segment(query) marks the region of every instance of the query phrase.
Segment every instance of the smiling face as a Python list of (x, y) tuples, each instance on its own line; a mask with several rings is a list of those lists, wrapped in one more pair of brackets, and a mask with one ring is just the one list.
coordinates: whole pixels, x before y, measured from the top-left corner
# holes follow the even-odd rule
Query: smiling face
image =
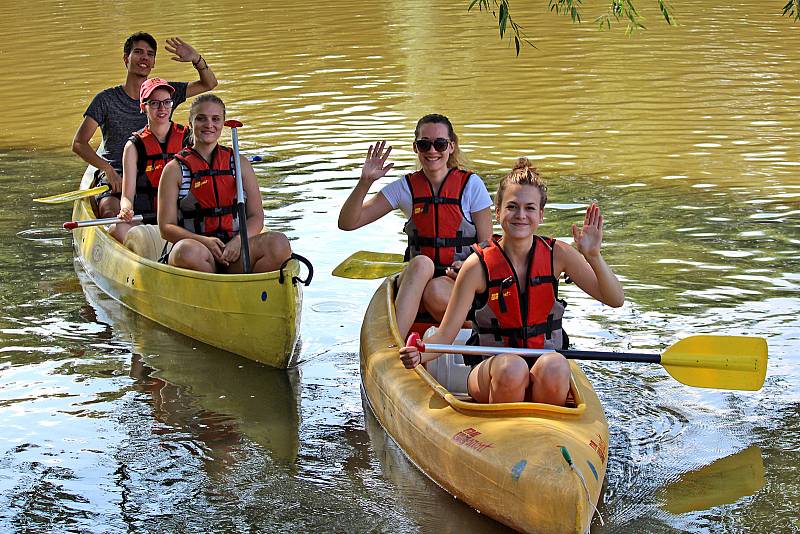
[[(439, 152), (432, 146), (424, 152), (418, 149), (415, 142), (414, 150), (418, 157), (423, 169), (427, 174), (446, 171), (448, 167), (448, 160), (454, 149), (455, 148), (451, 140), (443, 152)], [(417, 139), (427, 140), (432, 143), (437, 139), (443, 139), (450, 140), (449, 132), (447, 125), (440, 123), (426, 123), (420, 126)]]
[(129, 73), (138, 75), (144, 77), (148, 77), (155, 64), (156, 50), (144, 40), (138, 40), (133, 43), (133, 46), (129, 54), (123, 56), (126, 67)]
[(169, 122), (172, 106), (164, 105), (165, 101), (171, 101), (171, 92), (164, 88), (158, 88), (153, 90), (144, 106), (150, 124)]
[(541, 192), (537, 186), (531, 185), (509, 184), (504, 191), (502, 202), (496, 209), (496, 217), (504, 232), (505, 238), (520, 239), (526, 239), (531, 237), (543, 221), (544, 209), (541, 204)]
[(201, 103), (192, 109), (191, 123), (195, 144), (202, 144), (211, 145), (217, 142), (222, 132), (225, 119), (225, 111), (222, 105), (212, 101), (206, 101)]

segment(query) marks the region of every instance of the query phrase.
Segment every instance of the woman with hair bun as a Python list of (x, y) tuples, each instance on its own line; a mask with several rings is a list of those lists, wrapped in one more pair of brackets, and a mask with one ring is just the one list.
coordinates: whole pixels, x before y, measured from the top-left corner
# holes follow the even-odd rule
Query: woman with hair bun
[[(603, 219), (596, 204), (588, 206), (582, 227), (571, 225), (575, 248), (555, 239), (537, 235), (536, 231), (543, 220), (548, 191), (536, 170), (526, 158), (520, 158), (514, 168), (500, 183), (495, 200), (495, 215), (504, 233), (474, 247), (476, 253), (465, 261), (457, 277), (451, 299), (440, 327), (425, 343), (452, 344), (471, 309), (474, 313), (472, 341), (480, 345), (555, 349), (538, 357), (531, 367), (521, 356), (511, 354), (471, 359), (465, 355), (465, 363), (473, 366), (463, 387), (476, 402), (491, 403), (528, 401), (564, 405), (569, 391), (570, 369), (565, 358), (554, 350), (565, 348), (567, 341), (560, 325), (565, 303), (558, 300), (558, 279), (565, 273), (578, 287), (597, 300), (614, 308), (624, 304), (624, 292), (620, 283), (601, 255)], [(416, 347), (405, 347), (399, 350), (402, 363), (409, 369), (436, 358), (440, 354), (421, 354)]]
[(396, 301), (397, 324), (401, 335), (405, 336), (412, 326), (419, 311), (426, 311), (437, 321), (442, 320), (459, 268), (471, 251), (470, 246), (491, 237), (491, 199), (484, 183), (478, 175), (464, 169), (456, 133), (449, 118), (438, 114), (430, 114), (421, 118), (416, 125), (413, 148), (422, 169), (389, 183), (368, 200), (366, 196), (372, 184), (387, 174), (394, 164), (385, 164), (393, 148), (381, 140), (370, 147), (358, 183), (342, 206), (339, 217), (339, 229), (354, 230), (373, 222), (395, 209), (400, 208), (408, 219), (403, 228), (409, 239), (406, 254), (409, 264), (401, 275)]

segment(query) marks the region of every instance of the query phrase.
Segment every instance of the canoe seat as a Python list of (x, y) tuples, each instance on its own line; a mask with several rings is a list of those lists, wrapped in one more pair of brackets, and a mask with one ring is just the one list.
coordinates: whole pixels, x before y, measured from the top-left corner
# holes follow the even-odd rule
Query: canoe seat
[[(472, 400), (467, 391), (467, 380), (471, 367), (465, 364), (462, 354), (441, 354), (439, 357), (425, 364), (426, 370), (444, 387), (453, 394), (460, 398), (460, 400), (468, 401)], [(472, 333), (471, 329), (461, 329), (453, 343), (455, 345), (464, 345), (470, 337)], [(423, 338), (427, 337), (436, 332), (436, 326), (432, 326), (427, 329)]]
[(160, 234), (159, 227), (155, 225), (144, 224), (135, 226), (129, 230), (125, 238), (124, 246), (141, 257), (154, 261), (158, 261), (162, 254), (167, 241), (162, 238)]

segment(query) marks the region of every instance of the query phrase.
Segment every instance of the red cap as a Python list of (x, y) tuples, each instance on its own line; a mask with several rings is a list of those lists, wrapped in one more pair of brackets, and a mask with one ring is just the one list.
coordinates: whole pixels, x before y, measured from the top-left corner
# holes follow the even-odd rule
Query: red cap
[(163, 87), (172, 94), (175, 90), (167, 81), (161, 78), (156, 77), (147, 79), (142, 83), (140, 91), (140, 102), (143, 104), (157, 88)]

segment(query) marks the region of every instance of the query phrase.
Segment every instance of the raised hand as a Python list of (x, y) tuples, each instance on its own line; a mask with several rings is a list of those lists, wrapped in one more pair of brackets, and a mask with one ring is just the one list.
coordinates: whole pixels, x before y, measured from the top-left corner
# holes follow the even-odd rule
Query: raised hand
[(370, 185), (387, 174), (387, 173), (394, 165), (394, 163), (385, 164), (392, 150), (391, 146), (386, 147), (386, 141), (380, 141), (369, 147), (367, 155), (361, 174), (361, 180)]
[(602, 239), (603, 219), (599, 207), (593, 203), (587, 209), (583, 225), (580, 229), (574, 224), (572, 226), (572, 231), (574, 242), (578, 250), (586, 258), (599, 256)]
[(170, 53), (174, 55), (171, 59), (180, 62), (190, 62), (194, 63), (200, 61), (200, 54), (190, 45), (178, 37), (166, 39), (166, 45), (165, 49)]

